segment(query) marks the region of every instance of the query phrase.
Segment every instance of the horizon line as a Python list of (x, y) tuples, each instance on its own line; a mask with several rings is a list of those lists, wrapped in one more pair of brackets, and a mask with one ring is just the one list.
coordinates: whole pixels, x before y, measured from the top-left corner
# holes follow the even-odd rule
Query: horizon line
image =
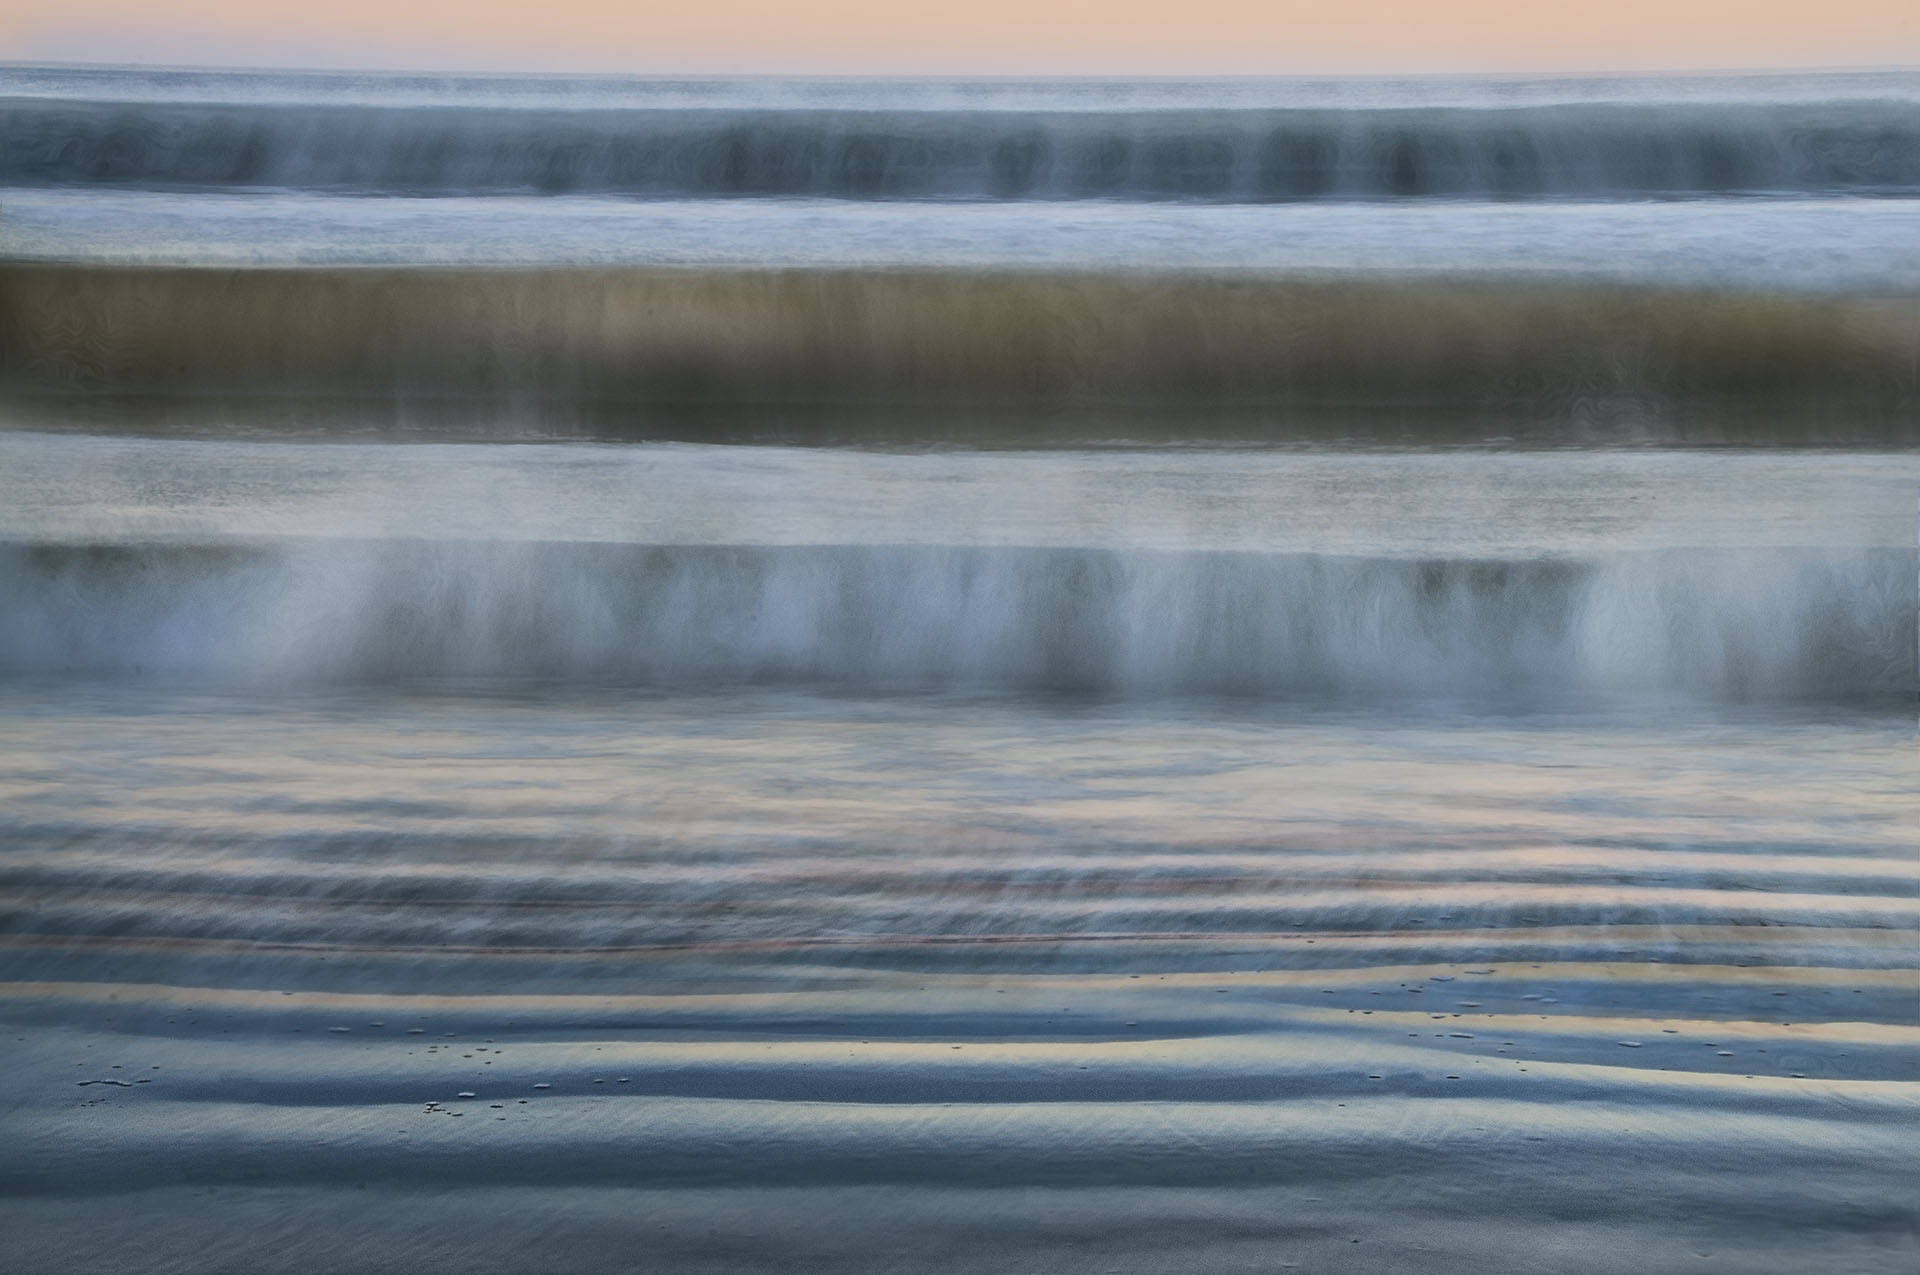
[(1242, 82), (1392, 80), (1481, 80), (1571, 81), (1601, 79), (1624, 80), (1920, 75), (1920, 63), (1702, 66), (1672, 69), (1344, 71), (1207, 72), (1203, 71), (1093, 71), (943, 72), (728, 70), (572, 70), (513, 68), (502, 66), (434, 67), (430, 66), (99, 60), (0, 58), (0, 70), (220, 73), (243, 75), (382, 75), (450, 78), (495, 77), (595, 80), (836, 80), (964, 82), (1088, 81), (1238, 81)]

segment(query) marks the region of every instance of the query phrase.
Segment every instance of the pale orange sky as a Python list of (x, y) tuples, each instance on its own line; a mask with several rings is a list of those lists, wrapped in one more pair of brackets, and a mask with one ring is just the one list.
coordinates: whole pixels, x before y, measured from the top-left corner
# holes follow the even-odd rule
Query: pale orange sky
[(1454, 4), (1401, 0), (982, 0), (961, 4), (906, 0), (629, 0), (327, 0), (323, 3), (239, 0), (0, 0), (0, 58), (205, 64), (666, 72), (927, 73), (1316, 73), (1711, 69), (1920, 65), (1920, 0), (1605, 0), (1459, 0)]

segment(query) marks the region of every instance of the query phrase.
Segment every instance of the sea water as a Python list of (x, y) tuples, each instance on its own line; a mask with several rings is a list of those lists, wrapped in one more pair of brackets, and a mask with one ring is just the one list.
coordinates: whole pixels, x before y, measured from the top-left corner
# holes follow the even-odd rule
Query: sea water
[(1920, 804), (1915, 795), (1920, 90), (1908, 75), (1597, 81), (919, 83), (388, 77), (11, 68), (0, 75), (0, 1011), (9, 1090), (0, 1109), (0, 1247), (12, 1269), (1730, 1270), (1911, 1270), (1920, 1247)]

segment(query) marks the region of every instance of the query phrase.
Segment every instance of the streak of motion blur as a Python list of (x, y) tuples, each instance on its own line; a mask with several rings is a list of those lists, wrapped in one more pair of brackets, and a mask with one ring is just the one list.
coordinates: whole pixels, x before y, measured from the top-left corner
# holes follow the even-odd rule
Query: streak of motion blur
[(0, 1019), (0, 1265), (11, 1271), (1914, 1271), (1920, 1249), (1920, 808), (1915, 796), (1920, 484), (1920, 78), (1901, 73), (1608, 81), (662, 81), (0, 68)]

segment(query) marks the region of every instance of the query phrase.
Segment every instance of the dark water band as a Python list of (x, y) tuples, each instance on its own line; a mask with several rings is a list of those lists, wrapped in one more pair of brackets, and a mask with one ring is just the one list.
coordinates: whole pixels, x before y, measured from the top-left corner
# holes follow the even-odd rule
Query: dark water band
[(1920, 306), (1914, 299), (1772, 296), (1542, 282), (880, 271), (221, 269), (19, 265), (0, 268), (0, 386), (12, 400), (70, 410), (127, 398), (147, 402), (149, 423), (201, 408), (212, 430), (225, 406), (249, 402), (251, 427), (270, 431), (275, 410), (318, 421), (332, 402), (357, 429), (436, 422), (480, 436), (755, 437), (757, 432), (823, 441), (1188, 441), (1342, 436), (1347, 419), (1389, 442), (1525, 432), (1525, 441), (1908, 445), (1920, 440)]

